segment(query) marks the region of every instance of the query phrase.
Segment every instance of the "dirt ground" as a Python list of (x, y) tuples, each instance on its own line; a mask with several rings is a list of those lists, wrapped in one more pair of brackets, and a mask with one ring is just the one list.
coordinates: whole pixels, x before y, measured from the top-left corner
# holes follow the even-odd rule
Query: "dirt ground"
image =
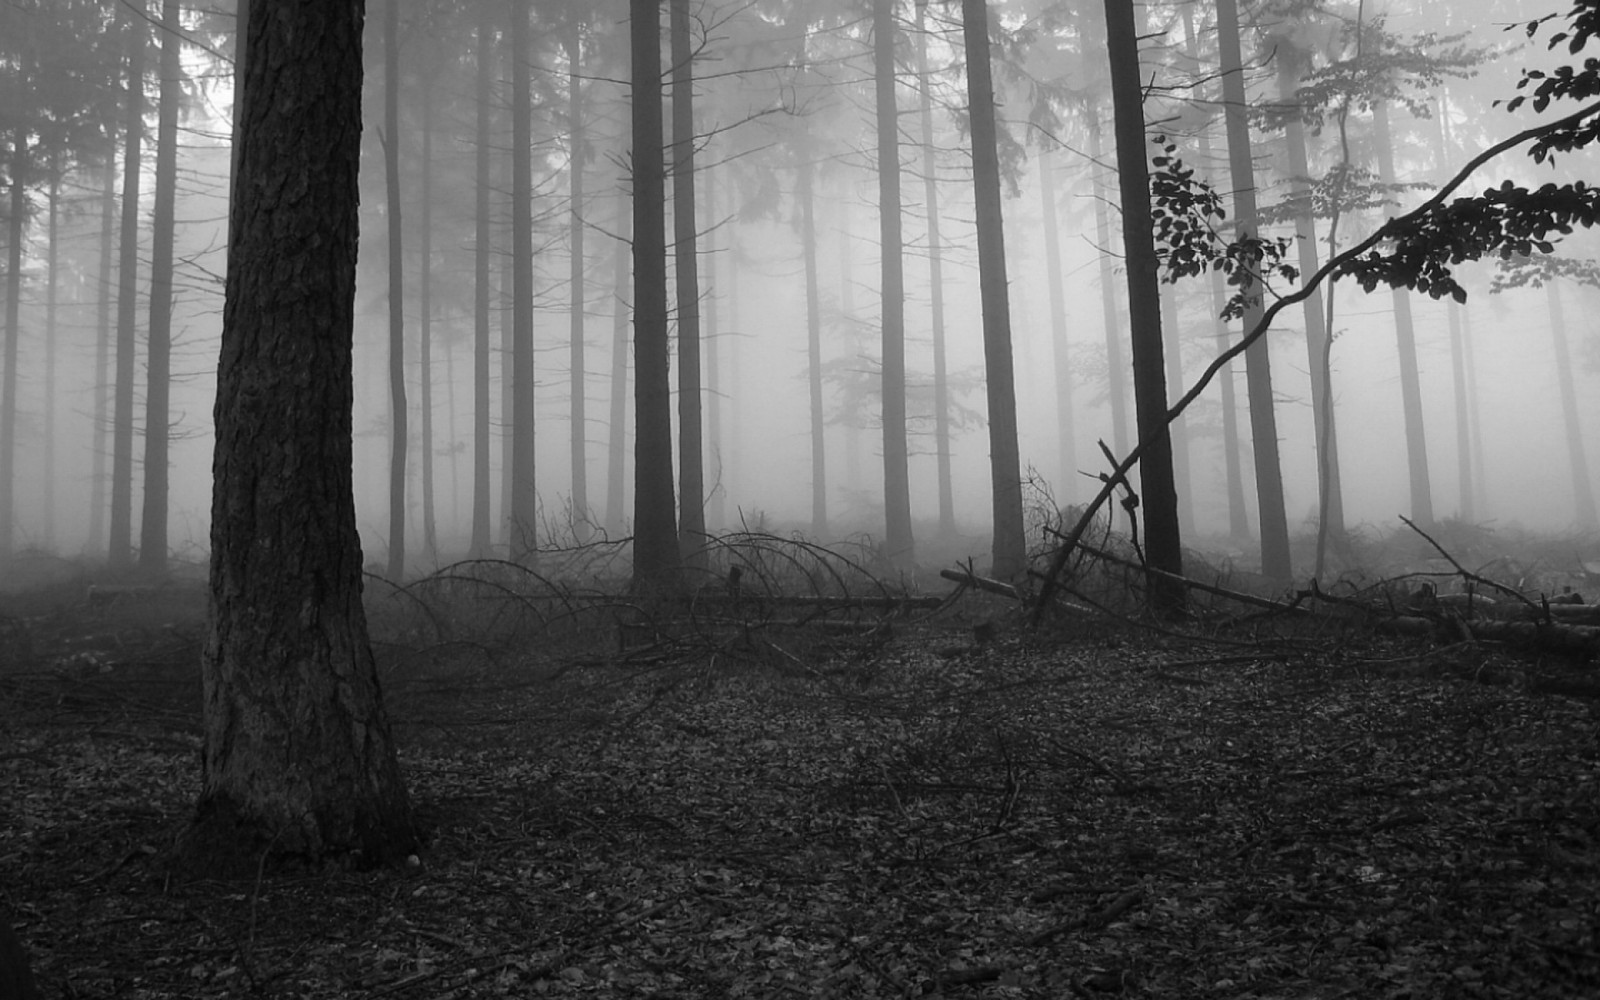
[(504, 582), (369, 590), (369, 605), (406, 777), (430, 846), (414, 866), (393, 872), (269, 872), (235, 883), (171, 873), (161, 859), (197, 793), (203, 592), (197, 583), (93, 595), (71, 577), (0, 602), (0, 900), (12, 913), (48, 997), (980, 997), (1365, 998), (1600, 997), (1600, 720), (1592, 660), (1433, 637), (1378, 637), (1362, 627), (1279, 622), (1267, 611), (1158, 627), (1064, 614), (1033, 630), (1004, 599), (968, 593), (938, 608), (706, 608), (670, 622), (588, 593), (534, 602)]

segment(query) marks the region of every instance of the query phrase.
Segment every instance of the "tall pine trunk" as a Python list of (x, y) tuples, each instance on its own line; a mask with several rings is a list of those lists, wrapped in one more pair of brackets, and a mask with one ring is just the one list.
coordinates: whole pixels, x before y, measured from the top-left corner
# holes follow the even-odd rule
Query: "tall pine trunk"
[(18, 124), (12, 128), (13, 147), (10, 168), (9, 212), (3, 369), (0, 384), (0, 560), (8, 560), (13, 553), (15, 532), (15, 460), (17, 407), (22, 251), (26, 210), (26, 166), (28, 159), (28, 134), (22, 125)]
[(530, 561), (537, 549), (537, 501), (535, 471), (535, 376), (533, 333), (532, 111), (529, 24), (530, 6), (518, 0), (510, 0), (512, 84), (512, 311), (512, 422), (507, 431), (511, 436), (510, 554), (513, 561)]
[(1009, 301), (994, 90), (990, 62), (987, 0), (962, 0), (974, 182), (989, 433), (993, 532), (991, 573), (998, 579), (1010, 579), (1023, 573), (1027, 564)]
[(49, 171), (47, 232), (45, 350), (43, 437), (44, 446), (43, 475), (44, 520), (41, 541), (47, 551), (54, 551), (56, 528), (56, 456), (57, 446), (56, 406), (58, 385), (60, 266), (60, 220), (62, 204), (61, 189), (63, 172), (60, 147), (52, 151)]
[(492, 4), (480, 3), (476, 28), (475, 164), (474, 329), (473, 379), (474, 386), (472, 519), (470, 557), (482, 560), (490, 555), (492, 543), (491, 496), (490, 360), (491, 356), (491, 275), (492, 234), (490, 210), (491, 174), (491, 105), (494, 59), (493, 55)]
[(799, 165), (796, 197), (800, 203), (802, 252), (805, 281), (807, 340), (807, 379), (809, 400), (811, 472), (811, 533), (815, 539), (828, 539), (829, 529), (828, 522), (824, 394), (823, 389), (821, 337), (821, 310), (815, 220), (814, 162), (808, 157)]
[(931, 84), (927, 51), (926, 0), (917, 0), (915, 28), (919, 102), (920, 139), (927, 224), (927, 250), (929, 262), (930, 316), (934, 372), (933, 397), (939, 533), (948, 537), (955, 533), (951, 460), (950, 406), (947, 365), (942, 236), (940, 225), (940, 201), (934, 143)]
[(569, 444), (572, 511), (575, 530), (591, 523), (587, 483), (587, 389), (585, 327), (587, 303), (584, 210), (584, 167), (588, 156), (586, 127), (579, 68), (581, 57), (581, 22), (575, 13), (562, 38), (568, 59), (569, 213)]
[(144, 0), (131, 0), (125, 13), (128, 33), (127, 87), (124, 128), (125, 132), (120, 241), (112, 437), (112, 470), (108, 563), (113, 572), (129, 570), (133, 565), (132, 534), (133, 425), (139, 249), (138, 244), (141, 186), (141, 153), (143, 132), (145, 51), (147, 34)]
[(627, 429), (628, 363), (628, 332), (630, 319), (629, 272), (629, 249), (632, 215), (629, 201), (625, 192), (618, 195), (616, 237), (614, 241), (612, 269), (612, 331), (610, 360), (607, 471), (607, 504), (605, 522), (608, 532), (619, 533), (623, 528), (625, 517), (625, 485)]
[(705, 533), (700, 321), (696, 198), (693, 55), (688, 0), (669, 0), (672, 112), (672, 178), (675, 273), (678, 338), (679, 527), (681, 548), (689, 565), (703, 566), (707, 555)]
[[(1293, 576), (1275, 414), (1268, 338), (1261, 337), (1245, 350), (1246, 376), (1260, 526), (1262, 573), (1271, 579), (1286, 581)], [(1234, 202), (1235, 238), (1255, 237), (1259, 229), (1255, 184), (1240, 47), (1240, 31), (1235, 0), (1217, 0), (1218, 31), (1229, 157)], [(1244, 316), (1245, 329), (1253, 329), (1265, 313), (1258, 283), (1249, 297)]]
[(633, 591), (642, 594), (675, 591), (681, 583), (681, 553), (675, 519), (669, 352), (669, 325), (666, 266), (665, 189), (662, 104), (660, 0), (630, 0), (632, 120), (635, 413), (635, 489), (634, 494)]
[(93, 412), (92, 442), (88, 551), (96, 553), (103, 551), (106, 543), (107, 488), (107, 467), (109, 432), (111, 373), (113, 278), (117, 207), (115, 157), (109, 155), (103, 168), (100, 198), (100, 234), (95, 322), (95, 355), (92, 386)]
[(418, 444), (421, 478), (424, 558), (431, 567), (438, 564), (438, 550), (434, 466), (434, 440), (432, 292), (433, 146), (433, 99), (431, 79), (425, 77), (422, 83), (421, 147), (419, 169), (420, 195), (420, 231), (418, 235), (418, 345), (420, 440)]
[(902, 209), (896, 80), (894, 0), (873, 0), (873, 36), (877, 149), (876, 154), (879, 196), (881, 279), (881, 380), (882, 432), (885, 492), (885, 529), (884, 554), (894, 565), (909, 566), (914, 560), (914, 542), (910, 512), (905, 357)]
[(399, 48), (398, 29), (400, 0), (383, 0), (385, 17), (383, 30), (385, 95), (383, 143), (386, 202), (388, 293), (388, 374), (390, 397), (391, 439), (389, 482), (389, 521), (387, 577), (398, 582), (405, 574), (406, 461), (408, 441), (406, 388), (404, 378), (404, 284), (402, 246), (402, 218), (399, 161)]

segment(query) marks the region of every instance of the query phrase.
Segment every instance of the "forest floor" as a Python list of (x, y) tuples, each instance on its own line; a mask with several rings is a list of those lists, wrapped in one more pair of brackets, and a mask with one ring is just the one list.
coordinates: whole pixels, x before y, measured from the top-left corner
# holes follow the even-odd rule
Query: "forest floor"
[(183, 877), (160, 862), (197, 794), (203, 591), (191, 585), (86, 604), (79, 588), (0, 598), (0, 896), (29, 949), (46, 997), (974, 997), (1369, 998), (1600, 997), (1600, 709), (1593, 660), (1254, 614), (1197, 619), (1178, 627), (1060, 614), (1033, 630), (1007, 600), (969, 592), (936, 609), (864, 611), (845, 624), (767, 617), (728, 630), (726, 613), (698, 617), (692, 643), (654, 623), (558, 629), (560, 615), (509, 624), (533, 605), (508, 599), (485, 613), (483, 591), (445, 601), (370, 587), (369, 604), (406, 779), (429, 845), (415, 864), (396, 871), (269, 872), (237, 883)]

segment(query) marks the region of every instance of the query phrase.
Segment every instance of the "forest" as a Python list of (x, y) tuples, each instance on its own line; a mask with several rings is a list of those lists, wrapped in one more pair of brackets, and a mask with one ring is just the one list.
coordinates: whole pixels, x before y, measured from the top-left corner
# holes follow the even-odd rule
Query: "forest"
[(1597, 0), (350, 0), (9, 0), (0, 14), (0, 888), (0, 997), (83, 996), (1585, 996), (1600, 991), (1600, 523), (1589, 466), (1600, 353), (1599, 191), (1584, 169), (1600, 130)]

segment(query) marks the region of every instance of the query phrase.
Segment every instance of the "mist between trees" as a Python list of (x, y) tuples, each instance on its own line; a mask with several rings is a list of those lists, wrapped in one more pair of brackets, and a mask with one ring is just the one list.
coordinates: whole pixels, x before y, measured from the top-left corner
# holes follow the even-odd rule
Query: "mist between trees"
[[(647, 359), (653, 413), (636, 413), (633, 70), (626, 3), (373, 2), (367, 14), (353, 385), (353, 478), (362, 548), (369, 567), (399, 578), (469, 555), (509, 554), (634, 532), (636, 429), (643, 427), (667, 532), (798, 529), (821, 539), (864, 536), (902, 566), (974, 555), (1017, 573), (1022, 519), (1088, 499), (1109, 467), (1138, 440), (1124, 245), (1105, 10), (1096, 3), (702, 2), (661, 4), (665, 354)], [(203, 562), (208, 545), (214, 406), (226, 255), (237, 20), (230, 5), (54, 0), (0, 11), (6, 320), (0, 416), (0, 550), (104, 558), (115, 568)], [(1550, 531), (1595, 526), (1588, 460), (1597, 349), (1590, 235), (1560, 246), (1539, 288), (1476, 264), (1461, 270), (1466, 305), (1338, 283), (1279, 317), (1259, 356), (1223, 373), (1171, 428), (1175, 515), (1184, 542), (1255, 561), (1262, 517), (1294, 537), (1314, 533), (1325, 500), (1333, 529), (1452, 518)], [(1561, 61), (1515, 25), (1553, 12), (1541, 3), (1275, 3), (1149, 3), (1133, 8), (1147, 156), (1170, 155), (1222, 194), (1221, 237), (1252, 212), (1263, 236), (1290, 238), (1302, 274), (1421, 200), (1472, 155), (1536, 119), (1502, 108), (1522, 70)], [(1175, 400), (1239, 330), (1217, 319), (1229, 291), (1205, 275), (1160, 285), (1158, 387)], [(1579, 178), (1581, 156), (1541, 166), (1515, 153), (1486, 166), (1469, 187)], [(996, 122), (987, 125), (971, 54), (986, 17)], [(1297, 286), (1272, 276), (1264, 302)], [(1260, 489), (1264, 462), (1282, 497)]]

